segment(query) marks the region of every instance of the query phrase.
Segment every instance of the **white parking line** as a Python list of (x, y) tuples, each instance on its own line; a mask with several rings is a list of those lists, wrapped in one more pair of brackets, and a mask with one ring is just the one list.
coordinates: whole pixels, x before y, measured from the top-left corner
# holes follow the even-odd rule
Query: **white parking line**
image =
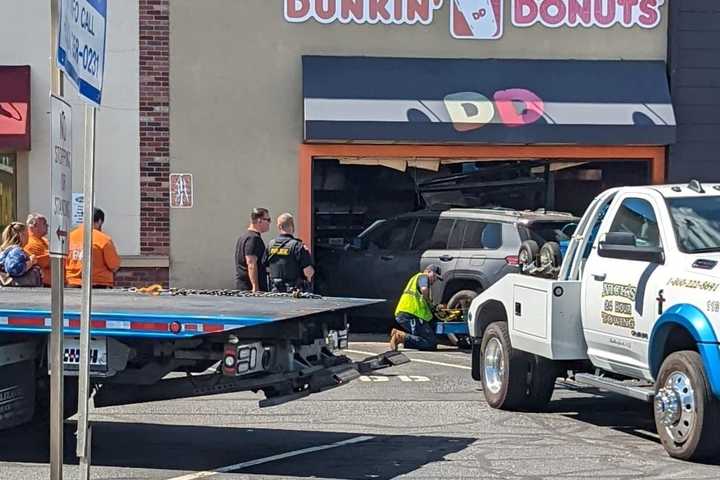
[(305, 454), (326, 450), (363, 442), (374, 439), (374, 436), (360, 436), (349, 439), (329, 444), (312, 447), (276, 455), (218, 468), (212, 471), (203, 471), (172, 478), (168, 480), (196, 480), (213, 476), (223, 473), (228, 473), (258, 465), (272, 462)]
[[(442, 366), (467, 370), (471, 370), (471, 367), (467, 366), (447, 363), (428, 360), (410, 357), (412, 362), (429, 364), (433, 365)], [(371, 356), (377, 355), (377, 353), (362, 351), (346, 349), (345, 348), (344, 352)], [(407, 351), (403, 351), (403, 353), (410, 353)]]

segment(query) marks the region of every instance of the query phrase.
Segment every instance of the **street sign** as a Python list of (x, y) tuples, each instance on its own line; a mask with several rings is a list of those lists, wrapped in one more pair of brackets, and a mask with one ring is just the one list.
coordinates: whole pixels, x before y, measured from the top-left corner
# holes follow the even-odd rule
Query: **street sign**
[(51, 94), (51, 205), (50, 228), (48, 232), (50, 246), (49, 250), (51, 254), (60, 255), (66, 255), (68, 250), (67, 235), (70, 226), (72, 199), (72, 112), (70, 104)]
[(61, 0), (60, 15), (60, 27), (58, 31), (58, 47), (57, 58), (58, 68), (62, 70), (78, 90), (80, 96), (95, 107), (99, 107), (101, 102), (104, 70), (106, 36), (107, 0)]

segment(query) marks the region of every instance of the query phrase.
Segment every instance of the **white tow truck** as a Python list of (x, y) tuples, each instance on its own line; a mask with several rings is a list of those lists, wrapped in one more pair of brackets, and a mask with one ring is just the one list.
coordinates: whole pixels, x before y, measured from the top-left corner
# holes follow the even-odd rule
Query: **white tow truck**
[[(546, 247), (540, 255), (536, 245), (524, 245), (520, 254), (533, 265), (523, 274), (509, 274), (475, 298), (468, 312), (469, 331), (473, 341), (472, 376), (482, 381), (485, 398), (493, 408), (528, 411), (541, 409), (549, 402), (557, 377), (654, 403), (654, 415), (658, 433), (669, 456), (689, 460), (705, 459), (720, 452), (720, 210), (720, 184), (703, 184), (694, 180), (687, 185), (672, 185), (616, 188), (604, 192), (591, 203), (567, 245)], [(556, 256), (561, 250), (565, 252), (561, 264)]]

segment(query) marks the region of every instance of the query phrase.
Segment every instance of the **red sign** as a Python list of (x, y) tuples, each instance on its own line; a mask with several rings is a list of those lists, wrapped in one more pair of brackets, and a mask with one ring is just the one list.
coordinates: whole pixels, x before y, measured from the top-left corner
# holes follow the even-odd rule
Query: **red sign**
[(451, 0), (451, 34), (454, 38), (463, 39), (479, 39), (484, 40), (501, 38), (503, 31), (503, 7), (502, 0)]
[(0, 149), (14, 149), (30, 150), (30, 67), (24, 66), (0, 66)]
[(433, 20), (435, 11), (441, 8), (444, 0), (284, 0), (284, 6), (285, 18), (288, 22), (299, 23), (312, 19), (325, 24), (337, 21), (341, 23), (372, 24), (380, 23), (385, 24), (430, 24)]
[(538, 23), (551, 28), (566, 26), (599, 27), (608, 28), (618, 24), (628, 28), (635, 26), (648, 29), (656, 27), (659, 23), (661, 18), (661, 8), (666, 0), (512, 0), (512, 24), (518, 27), (528, 27)]

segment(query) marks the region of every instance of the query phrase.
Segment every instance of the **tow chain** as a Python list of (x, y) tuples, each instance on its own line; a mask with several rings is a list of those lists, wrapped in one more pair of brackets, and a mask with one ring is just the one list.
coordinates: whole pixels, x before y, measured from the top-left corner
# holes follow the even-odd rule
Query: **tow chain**
[(211, 296), (265, 298), (285, 298), (308, 299), (323, 299), (321, 295), (296, 290), (291, 292), (253, 292), (228, 289), (203, 289), (181, 288), (173, 288), (165, 289), (159, 285), (152, 285), (147, 287), (137, 288), (134, 287), (122, 290), (132, 293), (138, 293), (150, 295), (163, 295), (178, 296), (201, 295)]

